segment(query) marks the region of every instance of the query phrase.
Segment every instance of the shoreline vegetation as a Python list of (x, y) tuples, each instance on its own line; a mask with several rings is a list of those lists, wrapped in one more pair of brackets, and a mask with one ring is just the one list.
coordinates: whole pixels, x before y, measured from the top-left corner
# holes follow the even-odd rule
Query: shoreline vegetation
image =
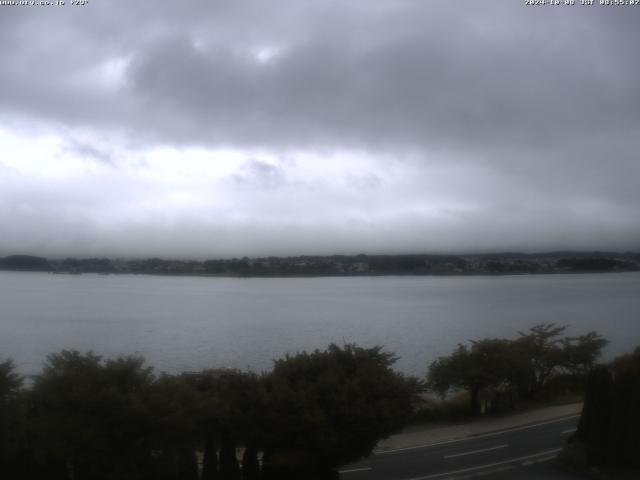
[(401, 430), (411, 416), (421, 384), (418, 380), (396, 372), (391, 368), (397, 357), (379, 347), (363, 348), (350, 344), (339, 346), (331, 344), (326, 349), (289, 355), (274, 361), (272, 371), (259, 374), (230, 369), (209, 369), (172, 375), (156, 372), (137, 355), (106, 359), (91, 353), (65, 350), (48, 356), (41, 371), (27, 388), (10, 360), (0, 363), (0, 470), (3, 478), (73, 480), (332, 480), (339, 478), (336, 468), (369, 455), (379, 440)]
[(531, 254), (511, 253), (453, 255), (406, 254), (400, 255), (354, 255), (266, 257), (196, 260), (182, 260), (155, 258), (139, 259), (78, 258), (51, 259), (37, 256), (16, 254), (0, 258), (0, 270), (15, 271), (46, 272), (56, 274), (80, 274), (85, 273), (108, 274), (137, 274), (220, 277), (316, 277), (373, 276), (400, 276), (405, 275), (440, 276), (497, 275), (630, 272), (640, 271), (640, 252), (581, 252), (563, 251)]
[[(336, 480), (338, 468), (369, 455), (380, 441), (412, 424), (493, 415), (517, 410), (520, 405), (544, 404), (570, 396), (575, 400), (586, 393), (585, 408), (570, 454), (584, 459), (584, 464), (636, 465), (639, 451), (636, 439), (638, 413), (640, 348), (604, 367), (597, 363), (606, 340), (594, 331), (575, 337), (564, 336), (567, 327), (541, 323), (513, 338), (485, 338), (461, 346), (430, 364), (423, 378), (405, 376), (392, 369), (397, 357), (382, 347), (362, 348), (354, 344), (330, 345), (325, 349), (287, 355), (275, 361), (271, 371), (258, 374), (230, 369), (208, 369), (178, 374), (157, 373), (138, 355), (105, 359), (90, 352), (64, 351), (48, 356), (40, 373), (27, 386), (10, 359), (0, 363), (0, 470), (9, 474), (9, 478), (72, 480), (257, 480)], [(435, 407), (426, 397), (435, 393), (450, 401)], [(601, 445), (616, 433), (616, 452)]]

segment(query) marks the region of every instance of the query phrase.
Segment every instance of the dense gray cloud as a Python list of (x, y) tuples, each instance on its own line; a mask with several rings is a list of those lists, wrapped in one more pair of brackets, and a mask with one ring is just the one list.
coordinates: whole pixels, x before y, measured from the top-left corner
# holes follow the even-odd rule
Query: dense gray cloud
[(0, 219), (7, 233), (0, 242), (0, 253), (21, 248), (51, 254), (84, 253), (88, 254), (209, 256), (234, 254), (432, 251), (577, 248), (584, 249), (637, 249), (640, 244), (639, 188), (640, 106), (637, 7), (577, 6), (525, 7), (522, 2), (304, 1), (255, 1), (134, 2), (124, 5), (95, 1), (84, 7), (0, 7), (0, 41), (5, 48), (0, 66), (0, 147)]

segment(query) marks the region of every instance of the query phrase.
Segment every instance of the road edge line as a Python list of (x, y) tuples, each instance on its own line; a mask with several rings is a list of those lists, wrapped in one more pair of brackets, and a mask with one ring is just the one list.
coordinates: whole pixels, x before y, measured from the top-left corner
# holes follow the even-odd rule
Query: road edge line
[(442, 477), (449, 475), (456, 475), (462, 473), (466, 473), (498, 466), (511, 464), (538, 457), (555, 454), (561, 451), (562, 447), (557, 449), (549, 450), (525, 456), (484, 465), (446, 472), (417, 477), (412, 477), (405, 480), (425, 480)]
[(374, 450), (372, 453), (376, 455), (393, 454), (393, 453), (426, 448), (454, 443), (481, 438), (489, 437), (511, 432), (523, 430), (560, 422), (562, 421), (580, 417), (580, 414), (572, 414), (572, 415), (561, 417), (551, 420), (534, 424), (526, 424), (521, 426), (511, 427), (506, 429), (487, 432), (488, 433), (474, 434), (433, 443), (424, 444), (387, 450)]

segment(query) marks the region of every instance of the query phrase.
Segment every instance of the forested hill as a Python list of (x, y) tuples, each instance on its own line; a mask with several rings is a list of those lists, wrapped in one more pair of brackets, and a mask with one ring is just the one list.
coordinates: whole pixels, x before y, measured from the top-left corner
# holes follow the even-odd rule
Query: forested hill
[(510, 253), (463, 255), (437, 255), (417, 254), (395, 255), (352, 255), (269, 257), (198, 260), (177, 260), (154, 258), (133, 260), (100, 258), (77, 258), (51, 259), (28, 255), (10, 255), (0, 259), (0, 270), (25, 271), (38, 271), (56, 273), (126, 273), (192, 275), (245, 276), (330, 276), (361, 275), (467, 275), (490, 274), (574, 273), (640, 271), (640, 253), (585, 252), (550, 252), (534, 254)]

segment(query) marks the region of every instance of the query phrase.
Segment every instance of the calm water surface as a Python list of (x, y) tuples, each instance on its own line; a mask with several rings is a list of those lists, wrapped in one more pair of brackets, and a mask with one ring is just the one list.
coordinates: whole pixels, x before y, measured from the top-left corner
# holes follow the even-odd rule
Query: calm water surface
[(48, 353), (67, 348), (90, 350), (108, 356), (138, 352), (159, 369), (171, 372), (223, 366), (268, 370), (273, 359), (288, 352), (325, 347), (330, 342), (355, 342), (365, 347), (381, 344), (401, 356), (396, 368), (407, 373), (424, 374), (429, 362), (439, 355), (448, 354), (458, 342), (492, 336), (511, 337), (539, 322), (554, 322), (570, 325), (572, 335), (595, 329), (611, 341), (605, 355), (609, 358), (640, 344), (640, 273), (581, 275), (534, 275), (495, 277), (354, 277), (332, 278), (213, 278), (130, 275), (55, 275), (39, 273), (0, 272), (0, 359), (12, 357), (23, 374), (36, 373)]

